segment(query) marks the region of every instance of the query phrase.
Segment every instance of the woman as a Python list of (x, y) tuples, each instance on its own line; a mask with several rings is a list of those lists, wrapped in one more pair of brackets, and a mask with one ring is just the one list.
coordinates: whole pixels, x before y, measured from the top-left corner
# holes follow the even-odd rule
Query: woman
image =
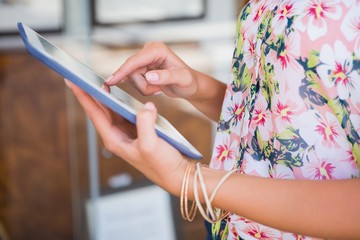
[[(226, 173), (234, 169), (238, 172), (231, 175), (221, 185), (211, 204), (230, 212), (222, 221), (216, 222), (211, 227), (212, 239), (312, 239), (319, 238), (360, 239), (360, 182), (359, 178), (360, 145), (360, 0), (335, 1), (311, 0), (307, 1), (285, 0), (265, 1), (250, 1), (240, 13), (233, 58), (232, 77), (226, 86), (213, 78), (190, 68), (162, 43), (149, 43), (139, 52), (128, 59), (107, 81), (107, 85), (113, 85), (121, 81), (130, 81), (142, 94), (149, 95), (162, 92), (169, 96), (186, 99), (209, 118), (219, 123), (210, 169), (201, 165), (200, 170), (209, 196)], [(76, 87), (70, 86), (94, 124), (108, 149), (138, 169), (155, 183), (176, 196), (182, 195), (183, 183), (187, 178), (188, 198), (193, 200), (198, 170), (189, 167), (190, 163), (180, 153), (157, 136), (154, 129), (157, 108), (151, 103), (147, 103), (142, 111), (138, 112), (136, 128), (131, 126)], [(200, 201), (205, 202), (207, 196), (200, 194)]]

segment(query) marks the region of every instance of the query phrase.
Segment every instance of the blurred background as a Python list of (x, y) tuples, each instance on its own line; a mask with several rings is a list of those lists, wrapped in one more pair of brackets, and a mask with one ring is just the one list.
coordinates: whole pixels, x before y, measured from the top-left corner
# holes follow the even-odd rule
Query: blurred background
[[(42, 239), (117, 240), (149, 239), (166, 240), (191, 240), (206, 239), (204, 223), (200, 213), (192, 223), (181, 220), (179, 209), (179, 201), (148, 181), (142, 174), (106, 150), (91, 124), (74, 98), (64, 84), (62, 77), (36, 60), (27, 53), (18, 34), (16, 24), (20, 21), (34, 29), (105, 78), (109, 76), (130, 56), (139, 50), (147, 41), (161, 41), (166, 43), (191, 67), (209, 74), (224, 82), (229, 79), (237, 14), (245, 2), (238, 0), (75, 0), (0, 0), (0, 240)], [(204, 156), (203, 162), (207, 164), (211, 156), (215, 125), (182, 100), (170, 99), (165, 96), (143, 97), (124, 83), (122, 88), (143, 102), (151, 100), (157, 105), (160, 114), (167, 118)]]

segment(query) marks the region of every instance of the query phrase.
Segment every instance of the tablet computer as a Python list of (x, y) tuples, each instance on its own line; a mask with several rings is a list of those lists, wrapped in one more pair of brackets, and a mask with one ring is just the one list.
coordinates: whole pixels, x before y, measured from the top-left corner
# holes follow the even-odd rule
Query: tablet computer
[[(119, 88), (115, 86), (110, 86), (110, 93), (106, 91), (101, 87), (106, 80), (97, 74), (88, 67), (51, 43), (28, 26), (19, 22), (18, 25), (18, 30), (28, 52), (34, 57), (64, 77), (78, 86), (112, 110), (132, 123), (136, 123), (136, 113), (143, 107), (142, 103)], [(155, 128), (158, 135), (189, 158), (194, 159), (202, 159), (202, 154), (194, 147), (162, 116), (158, 115)]]

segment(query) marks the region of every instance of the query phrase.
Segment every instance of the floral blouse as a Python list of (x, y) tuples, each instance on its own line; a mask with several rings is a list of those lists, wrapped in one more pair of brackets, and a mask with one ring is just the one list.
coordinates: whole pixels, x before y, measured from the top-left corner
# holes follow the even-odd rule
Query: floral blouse
[[(236, 168), (246, 174), (268, 178), (328, 180), (359, 177), (360, 149), (360, 0), (261, 0), (249, 2), (240, 13), (239, 17), (232, 69), (232, 77), (228, 85), (217, 130), (212, 160), (210, 164), (212, 168), (230, 170)], [(212, 239), (314, 239), (312, 238), (284, 232), (262, 225), (231, 213), (225, 220), (212, 226)]]

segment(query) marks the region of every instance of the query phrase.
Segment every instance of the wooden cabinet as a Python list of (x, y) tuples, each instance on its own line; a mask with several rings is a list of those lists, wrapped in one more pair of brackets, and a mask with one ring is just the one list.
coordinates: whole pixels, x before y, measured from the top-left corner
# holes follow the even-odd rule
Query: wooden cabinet
[[(84, 211), (84, 203), (88, 198), (89, 194), (86, 119), (80, 107), (66, 88), (60, 76), (37, 61), (22, 50), (0, 52), (0, 221), (11, 240), (46, 239), (87, 239), (86, 218)], [(204, 159), (209, 159), (212, 145), (211, 130), (211, 124), (202, 117), (178, 107), (176, 102), (166, 100), (162, 97), (151, 98), (159, 108), (159, 112), (167, 118), (196, 147), (204, 154)], [(107, 188), (109, 177), (124, 172), (130, 173), (135, 181), (141, 181), (145, 179), (143, 175), (115, 156), (105, 157), (100, 154), (99, 159), (99, 172), (100, 184), (101, 188)], [(178, 222), (180, 231), (181, 239), (205, 239), (205, 232), (202, 219), (199, 215), (195, 222), (187, 223), (182, 220)], [(104, 147), (99, 139), (99, 153)]]
[(4, 227), (11, 239), (72, 239), (72, 211), (68, 149), (66, 109), (64, 94), (64, 87), (57, 74), (48, 70), (42, 65), (34, 60), (24, 52), (20, 51), (10, 52), (0, 53), (0, 174), (1, 198), (0, 210), (1, 220)]

